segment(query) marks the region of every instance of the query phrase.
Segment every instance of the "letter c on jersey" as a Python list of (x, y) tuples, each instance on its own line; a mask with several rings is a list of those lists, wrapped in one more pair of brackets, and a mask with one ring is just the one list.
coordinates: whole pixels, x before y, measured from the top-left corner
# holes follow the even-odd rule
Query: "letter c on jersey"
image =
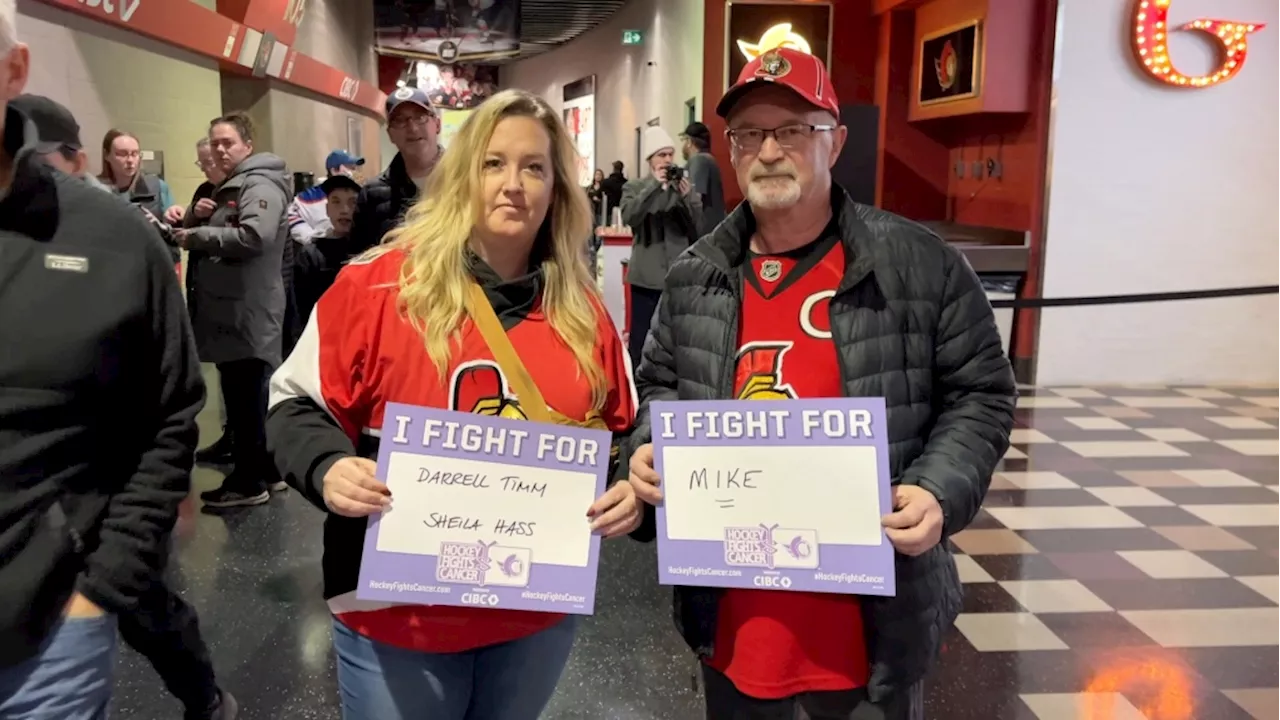
[(823, 301), (829, 301), (835, 294), (835, 290), (827, 290), (811, 294), (806, 298), (801, 307), (799, 317), (800, 327), (806, 335), (816, 339), (831, 339), (830, 322), (826, 312), (821, 313), (820, 322), (827, 329), (822, 329), (814, 320), (815, 312), (821, 304), (824, 310), (830, 306)]

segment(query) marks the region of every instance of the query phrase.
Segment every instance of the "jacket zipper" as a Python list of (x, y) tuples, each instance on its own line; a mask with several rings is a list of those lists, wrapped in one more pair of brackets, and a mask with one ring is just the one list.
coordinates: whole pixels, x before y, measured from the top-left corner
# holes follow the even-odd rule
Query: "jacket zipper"
[(734, 360), (737, 354), (736, 344), (741, 322), (742, 282), (742, 270), (741, 266), (733, 271), (733, 275), (726, 274), (727, 286), (733, 298), (733, 305), (735, 309), (732, 322), (726, 324), (725, 347), (731, 350), (724, 364), (720, 386), (721, 394), (728, 398), (733, 399), (736, 369)]

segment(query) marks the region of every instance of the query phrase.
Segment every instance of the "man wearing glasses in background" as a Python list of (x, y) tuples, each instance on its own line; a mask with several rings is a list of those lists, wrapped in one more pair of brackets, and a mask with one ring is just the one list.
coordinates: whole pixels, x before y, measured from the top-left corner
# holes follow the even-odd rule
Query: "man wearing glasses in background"
[[(676, 587), (675, 613), (680, 632), (702, 662), (708, 720), (913, 720), (923, 717), (922, 681), (938, 657), (942, 639), (961, 608), (962, 590), (945, 539), (969, 525), (983, 501), (994, 468), (1009, 445), (1016, 388), (989, 303), (965, 257), (924, 227), (892, 214), (854, 203), (829, 173), (846, 139), (831, 81), (820, 59), (785, 47), (750, 62), (716, 109), (727, 121), (732, 163), (747, 200), (671, 265), (636, 375), (641, 407), (631, 441), (630, 478), (637, 495), (654, 504), (661, 500), (660, 480), (653, 468), (649, 407), (656, 400), (884, 397), (886, 404), (893, 511), (881, 520), (896, 553), (897, 595), (885, 598), (789, 591)], [(642, 541), (654, 535), (651, 513), (635, 534)]]
[(409, 206), (413, 204), (443, 152), (438, 140), (440, 120), (425, 91), (412, 87), (403, 87), (391, 94), (386, 101), (387, 133), (398, 152), (385, 172), (365, 184), (358, 200), (350, 248), (356, 253), (380, 243), (383, 236), (400, 222)]

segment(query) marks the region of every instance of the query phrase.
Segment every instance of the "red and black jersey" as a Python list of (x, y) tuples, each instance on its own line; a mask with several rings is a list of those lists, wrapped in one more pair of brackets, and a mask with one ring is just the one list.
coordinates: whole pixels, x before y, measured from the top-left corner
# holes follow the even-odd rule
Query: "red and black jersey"
[[(445, 377), (441, 377), (426, 352), (422, 339), (398, 308), (398, 275), (405, 256), (394, 250), (363, 264), (351, 264), (340, 272), (332, 288), (321, 297), (293, 353), (272, 378), (268, 432), (273, 452), (287, 480), (323, 509), (322, 476), (336, 460), (360, 450), (359, 455), (374, 458), (385, 404), (393, 402), (512, 417), (525, 416), (477, 327), (465, 319)], [(333, 613), (347, 626), (380, 642), (427, 652), (458, 652), (524, 637), (558, 622), (561, 614), (368, 602), (355, 599), (366, 520), (329, 515), (326, 519), (324, 556), (325, 596)], [(552, 412), (580, 421), (596, 410), (615, 433), (630, 429), (637, 405), (627, 353), (603, 305), (597, 302), (598, 334), (595, 357), (610, 384), (603, 408), (593, 408), (591, 390), (584, 374), (565, 371), (578, 365), (570, 349), (556, 336), (540, 307), (541, 272), (504, 284), (481, 264), (476, 274), (516, 350)]]
[[(829, 303), (841, 281), (845, 266), (844, 252), (834, 219), (818, 240), (792, 252), (779, 255), (754, 255), (746, 269), (734, 395), (740, 399), (787, 399), (843, 396), (838, 360), (830, 329)], [(865, 685), (869, 666), (857, 596), (768, 590), (726, 589), (720, 601), (714, 654), (710, 663), (748, 696), (768, 699), (783, 698), (805, 692), (847, 690)]]

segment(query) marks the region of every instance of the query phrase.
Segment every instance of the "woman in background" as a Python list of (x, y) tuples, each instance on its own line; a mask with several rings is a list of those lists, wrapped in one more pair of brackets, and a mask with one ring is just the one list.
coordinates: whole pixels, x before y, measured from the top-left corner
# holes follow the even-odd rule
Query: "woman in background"
[(588, 197), (591, 203), (592, 211), (593, 224), (599, 224), (601, 221), (602, 213), (604, 208), (605, 196), (603, 184), (605, 179), (604, 171), (598, 168), (594, 174), (592, 183), (587, 188)]
[[(625, 432), (633, 422), (636, 400), (625, 350), (581, 259), (590, 230), (589, 206), (574, 177), (576, 150), (556, 114), (542, 99), (523, 91), (504, 91), (487, 101), (469, 117), (430, 179), (421, 200), (383, 243), (348, 265), (317, 304), (293, 353), (272, 379), (269, 442), (283, 477), (325, 512), (324, 592), (334, 616), (333, 636), (345, 720), (535, 720), (550, 699), (568, 657), (577, 625), (574, 616), (506, 610), (379, 603), (357, 600), (355, 592), (368, 517), (382, 511), (390, 502), (390, 490), (375, 477), (375, 458), (385, 404), (393, 402)], [(628, 482), (623, 479), (583, 511), (595, 532), (605, 537), (623, 536), (638, 525), (642, 511)]]

